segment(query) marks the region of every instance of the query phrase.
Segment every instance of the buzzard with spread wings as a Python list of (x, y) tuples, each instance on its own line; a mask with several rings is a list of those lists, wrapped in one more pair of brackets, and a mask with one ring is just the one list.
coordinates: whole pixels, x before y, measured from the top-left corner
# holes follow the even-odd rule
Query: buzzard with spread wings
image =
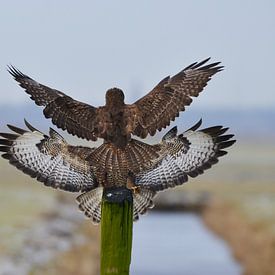
[(189, 177), (196, 177), (217, 162), (219, 158), (227, 153), (224, 149), (232, 145), (235, 141), (230, 134), (224, 134), (229, 129), (217, 126), (200, 130), (201, 120), (196, 125), (181, 134), (177, 135), (177, 127), (172, 128), (162, 139), (160, 143), (151, 145), (132, 139), (123, 150), (112, 144), (104, 143), (96, 148), (69, 145), (63, 137), (51, 128), (47, 136), (25, 121), (28, 131), (8, 124), (13, 133), (0, 133), (0, 149), (3, 153), (2, 157), (27, 174), (48, 186), (72, 192), (80, 192), (77, 201), (81, 210), (96, 223), (100, 222), (103, 187), (114, 186), (124, 186), (127, 182), (127, 187), (133, 189), (134, 214), (134, 220), (138, 219), (139, 214), (145, 213), (147, 209), (153, 206), (152, 199), (158, 191), (185, 183)]
[(149, 134), (153, 135), (170, 124), (192, 101), (192, 97), (197, 97), (206, 85), (213, 75), (222, 70), (223, 66), (219, 66), (219, 62), (210, 64), (206, 64), (210, 58), (200, 62), (193, 63), (185, 68), (173, 77), (168, 76), (161, 81), (146, 95), (132, 104), (124, 104), (124, 93), (118, 88), (109, 89), (106, 93), (106, 102), (105, 106), (95, 107), (85, 103), (80, 102), (61, 92), (39, 83), (13, 67), (9, 67), (9, 72), (39, 106), (44, 106), (44, 114), (46, 118), (51, 118), (55, 125), (71, 134), (85, 139), (94, 141), (98, 138), (103, 138), (105, 142), (109, 142), (113, 144), (117, 147), (124, 148), (131, 139), (131, 134), (144, 138)]

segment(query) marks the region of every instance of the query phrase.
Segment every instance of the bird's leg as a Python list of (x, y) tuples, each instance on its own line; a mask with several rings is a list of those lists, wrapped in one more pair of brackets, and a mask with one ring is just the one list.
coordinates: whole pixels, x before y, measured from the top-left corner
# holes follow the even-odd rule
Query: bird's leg
[(130, 171), (129, 171), (127, 179), (126, 186), (128, 189), (133, 190), (131, 191), (135, 194), (139, 193), (140, 189), (140, 187), (135, 185), (135, 181), (134, 174)]

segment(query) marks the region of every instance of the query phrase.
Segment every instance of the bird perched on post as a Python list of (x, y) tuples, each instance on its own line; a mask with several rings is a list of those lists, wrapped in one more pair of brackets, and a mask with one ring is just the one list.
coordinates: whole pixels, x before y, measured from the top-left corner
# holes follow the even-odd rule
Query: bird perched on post
[(136, 218), (152, 204), (152, 199), (156, 192), (163, 189), (181, 184), (187, 181), (188, 176), (196, 176), (216, 162), (226, 151), (220, 150), (233, 144), (232, 135), (223, 135), (227, 129), (219, 126), (197, 131), (199, 123), (183, 134), (178, 135), (175, 128), (169, 131), (159, 144), (149, 145), (132, 138), (132, 134), (144, 138), (149, 134), (153, 135), (170, 124), (192, 101), (192, 97), (198, 96), (212, 76), (223, 69), (218, 62), (206, 65), (209, 59), (200, 62), (191, 64), (174, 76), (165, 78), (145, 96), (140, 99), (133, 104), (125, 104), (123, 92), (117, 88), (112, 88), (106, 92), (106, 104), (97, 108), (75, 100), (62, 92), (48, 87), (37, 82), (13, 67), (9, 67), (9, 72), (39, 106), (44, 106), (44, 115), (52, 120), (55, 125), (73, 135), (94, 141), (98, 138), (104, 138), (103, 144), (97, 148), (92, 148), (70, 145), (54, 130), (50, 128), (49, 135), (44, 135), (26, 122), (29, 132), (14, 126), (8, 127), (17, 134), (1, 133), (0, 150), (5, 152), (2, 156), (24, 172), (52, 187), (75, 192), (84, 192), (77, 198), (81, 209), (97, 223), (100, 219), (100, 204), (103, 187), (126, 186), (134, 191), (134, 214)]
[[(177, 186), (186, 182), (189, 177), (196, 177), (217, 162), (219, 158), (227, 153), (224, 149), (232, 145), (236, 140), (232, 140), (233, 135), (223, 135), (229, 129), (218, 126), (198, 130), (201, 124), (201, 120), (188, 130), (178, 135), (176, 127), (172, 128), (162, 139), (160, 143), (153, 145), (148, 145), (132, 138), (135, 145), (133, 151), (127, 148), (114, 154), (119, 159), (111, 159), (106, 157), (109, 153), (103, 155), (102, 146), (94, 148), (79, 146), (73, 146), (67, 143), (63, 137), (51, 128), (48, 135), (44, 134), (25, 121), (28, 131), (11, 125), (7, 125), (14, 133), (0, 133), (0, 151), (5, 152), (1, 155), (20, 170), (48, 186), (59, 189), (72, 192), (79, 192), (83, 193), (76, 198), (81, 210), (96, 223), (100, 221), (102, 192), (104, 187), (113, 186), (125, 186), (130, 180), (130, 184), (134, 183), (133, 193), (134, 213), (134, 219), (138, 220), (138, 214), (143, 214), (148, 208), (153, 206), (152, 199), (158, 191)], [(104, 168), (111, 173), (114, 177), (100, 183), (96, 168), (101, 165), (103, 174)], [(147, 166), (134, 173), (128, 174), (128, 167), (140, 165), (138, 161), (143, 158), (149, 159)], [(120, 164), (119, 158), (124, 159), (127, 163)], [(134, 188), (138, 188), (137, 193)]]

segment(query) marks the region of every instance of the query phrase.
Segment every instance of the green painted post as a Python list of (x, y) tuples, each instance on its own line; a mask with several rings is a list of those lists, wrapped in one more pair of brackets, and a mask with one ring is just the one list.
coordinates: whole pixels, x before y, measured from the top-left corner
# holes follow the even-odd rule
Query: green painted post
[(133, 219), (133, 198), (131, 190), (124, 187), (119, 187), (115, 188), (106, 188), (103, 193), (101, 213), (101, 275), (111, 275), (115, 274), (124, 275), (128, 275), (129, 273), (131, 258), (132, 241)]

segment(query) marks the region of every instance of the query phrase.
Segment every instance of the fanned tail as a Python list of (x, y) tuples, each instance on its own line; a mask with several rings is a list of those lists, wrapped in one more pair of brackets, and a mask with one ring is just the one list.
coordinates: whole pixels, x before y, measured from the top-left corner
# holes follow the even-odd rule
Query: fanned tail
[(133, 196), (134, 204), (133, 216), (133, 220), (136, 221), (139, 219), (139, 214), (142, 215), (146, 213), (147, 209), (150, 209), (154, 207), (153, 198), (156, 194), (156, 192), (155, 191), (143, 188), (141, 188), (139, 192), (134, 194)]
[[(87, 192), (82, 194), (77, 197), (76, 200), (79, 205), (79, 209), (83, 212), (87, 218), (91, 219), (93, 223), (98, 224), (101, 219), (101, 206), (103, 190), (103, 187), (99, 187)], [(153, 208), (154, 205), (152, 200), (156, 193), (156, 192), (142, 187), (138, 193), (133, 193), (133, 220), (136, 221), (139, 219), (139, 215), (145, 214), (148, 208)]]
[(101, 204), (103, 191), (103, 187), (99, 187), (87, 192), (82, 194), (77, 197), (76, 200), (79, 205), (79, 209), (83, 212), (87, 218), (91, 219), (93, 223), (97, 224), (100, 222), (101, 218)]
[(125, 185), (128, 177), (129, 172), (137, 174), (145, 169), (151, 165), (152, 160), (158, 158), (160, 149), (159, 145), (149, 145), (137, 140), (132, 139), (125, 148), (121, 149), (110, 143), (104, 143), (91, 153), (87, 159), (95, 168), (95, 174), (97, 179), (100, 184), (105, 185), (106, 179), (110, 186), (116, 185), (121, 186)]

